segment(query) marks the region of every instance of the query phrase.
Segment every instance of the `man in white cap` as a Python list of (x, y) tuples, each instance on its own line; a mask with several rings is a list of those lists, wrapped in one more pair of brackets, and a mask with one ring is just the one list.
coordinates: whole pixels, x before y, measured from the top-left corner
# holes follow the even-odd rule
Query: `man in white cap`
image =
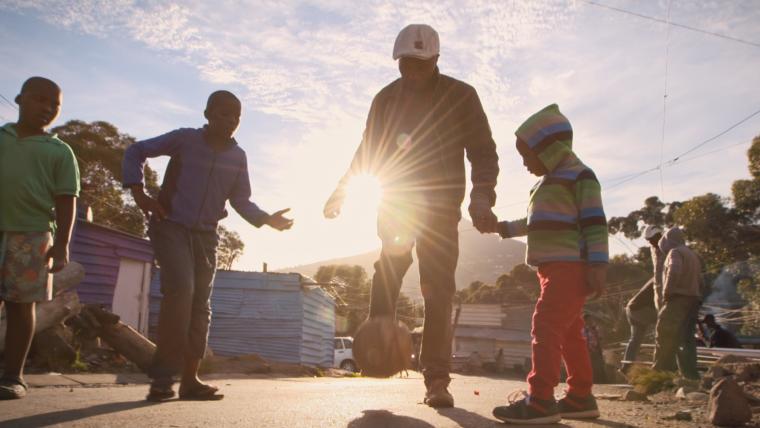
[(324, 215), (331, 219), (339, 214), (345, 195), (345, 186), (352, 176), (363, 173), (377, 176), (383, 186), (383, 198), (378, 214), (378, 234), (382, 242), (381, 256), (376, 263), (372, 284), (369, 319), (393, 319), (403, 277), (412, 263), (412, 250), (415, 245), (419, 261), (421, 289), (425, 302), (424, 330), (420, 360), (427, 390), (425, 402), (432, 407), (452, 407), (454, 399), (447, 389), (450, 379), (452, 300), (456, 290), (455, 273), (458, 256), (458, 226), (466, 185), (464, 154), (471, 163), (471, 187), (469, 210), (475, 228), (482, 232), (495, 230), (497, 220), (492, 211), (496, 196), (494, 190), (499, 170), (496, 149), (484, 110), (474, 88), (463, 82), (439, 73), (437, 65), (439, 54), (439, 36), (429, 25), (413, 24), (404, 28), (397, 37), (393, 51), (401, 76), (380, 91), (372, 102), (362, 141), (348, 170), (325, 205)]
[(654, 225), (647, 225), (642, 233), (645, 239), (650, 245), (650, 249), (654, 272), (653, 273), (654, 300), (655, 308), (659, 311), (663, 303), (663, 297), (662, 290), (663, 284), (662, 279), (663, 265), (665, 257), (658, 244), (663, 234), (663, 230), (660, 226)]
[(662, 274), (664, 257), (658, 245), (659, 240), (662, 236), (662, 228), (656, 225), (647, 225), (643, 231), (643, 237), (649, 242), (654, 272), (653, 276), (627, 304), (625, 310), (631, 330), (631, 334), (625, 352), (621, 369), (624, 373), (636, 359), (642, 342), (649, 328), (657, 322), (657, 311), (660, 306), (662, 297)]

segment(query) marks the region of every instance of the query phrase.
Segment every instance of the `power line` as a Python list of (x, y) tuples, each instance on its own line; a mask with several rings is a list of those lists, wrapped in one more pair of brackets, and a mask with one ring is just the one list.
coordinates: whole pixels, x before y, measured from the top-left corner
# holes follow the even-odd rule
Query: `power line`
[(585, 3), (591, 5), (629, 15), (672, 26), (700, 33), (717, 37), (731, 41), (748, 45), (760, 48), (760, 43), (755, 42), (727, 35), (706, 30), (682, 24), (677, 23), (659, 18), (642, 14), (628, 10), (604, 4), (591, 0), (579, 0)]
[(728, 128), (713, 136), (695, 145), (689, 149), (673, 158), (650, 168), (610, 180), (615, 183), (606, 187), (608, 190), (619, 186), (632, 180), (651, 172), (659, 170), (664, 167), (669, 167), (679, 162), (683, 156), (689, 154), (724, 135), (756, 116), (760, 114), (760, 108), (746, 117), (728, 127)]
[[(668, 84), (669, 68), (669, 61), (670, 55), (669, 51), (670, 45), (670, 37), (671, 29), (670, 25), (667, 25), (665, 47), (665, 68), (664, 73), (663, 108), (660, 151), (660, 163), (659, 174), (661, 191), (660, 196), (661, 200), (665, 200), (664, 191), (664, 181), (662, 164), (663, 164), (665, 140), (667, 112)], [(666, 23), (669, 24), (672, 4), (672, 0), (668, 0)]]
[(13, 109), (18, 110), (18, 107), (7, 98), (3, 95), (0, 92), (0, 98), (5, 101), (8, 105), (12, 107)]
[(682, 163), (688, 162), (705, 156), (711, 154), (723, 151), (735, 147), (747, 144), (747, 140), (739, 143), (735, 143), (727, 146), (717, 148), (713, 150), (696, 155), (691, 157), (679, 159), (679, 162)]
[(690, 153), (726, 134), (737, 127), (746, 122), (752, 118), (760, 114), (760, 108), (758, 110), (736, 123), (730, 126), (730, 127), (716, 135), (704, 141), (699, 143), (695, 146), (677, 156), (670, 161), (668, 161), (672, 163), (677, 161), (680, 157)]

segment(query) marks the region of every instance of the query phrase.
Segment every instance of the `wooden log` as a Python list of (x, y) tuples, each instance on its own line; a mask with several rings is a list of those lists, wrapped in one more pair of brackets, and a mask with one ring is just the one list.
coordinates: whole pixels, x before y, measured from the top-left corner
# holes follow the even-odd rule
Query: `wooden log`
[(73, 338), (73, 334), (68, 328), (61, 324), (58, 324), (35, 335), (31, 348), (30, 354), (36, 367), (44, 367), (49, 370), (58, 371), (62, 371), (70, 368), (75, 361), (77, 353), (71, 345)]
[(147, 371), (151, 364), (156, 347), (156, 345), (131, 327), (119, 321), (115, 324), (102, 326), (98, 333), (102, 341), (106, 343), (116, 351), (144, 371)]
[[(35, 334), (36, 334), (56, 325), (63, 323), (66, 319), (79, 313), (81, 307), (77, 293), (73, 291), (68, 291), (56, 296), (53, 300), (36, 304), (35, 308), (36, 318)], [(0, 321), (0, 352), (4, 351), (6, 331), (6, 321), (4, 317)]]
[(60, 271), (54, 274), (53, 275), (53, 294), (54, 296), (66, 291), (77, 286), (83, 280), (85, 273), (84, 267), (79, 262), (71, 261)]
[(107, 344), (120, 354), (146, 372), (151, 365), (156, 345), (131, 327), (121, 322), (118, 316), (95, 305), (87, 305), (83, 313), (83, 318), (89, 319), (101, 340)]

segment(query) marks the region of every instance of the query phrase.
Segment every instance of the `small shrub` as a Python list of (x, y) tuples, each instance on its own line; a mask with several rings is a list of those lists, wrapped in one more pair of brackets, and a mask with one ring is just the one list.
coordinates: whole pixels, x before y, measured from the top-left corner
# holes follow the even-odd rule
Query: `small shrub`
[(634, 367), (628, 375), (629, 382), (634, 386), (634, 390), (640, 393), (649, 395), (657, 393), (667, 389), (671, 389), (675, 387), (675, 381), (677, 374), (673, 372), (668, 372), (656, 371), (648, 367)]
[(81, 359), (81, 355), (79, 350), (77, 350), (76, 353), (74, 361), (71, 364), (71, 368), (76, 371), (87, 371), (89, 368), (88, 364)]

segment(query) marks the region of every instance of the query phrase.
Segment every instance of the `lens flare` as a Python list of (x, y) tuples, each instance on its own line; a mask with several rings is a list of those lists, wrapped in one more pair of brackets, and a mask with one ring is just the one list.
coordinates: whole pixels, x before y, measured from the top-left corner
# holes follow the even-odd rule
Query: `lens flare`
[(352, 178), (347, 186), (346, 195), (346, 207), (348, 212), (358, 213), (361, 215), (368, 215), (375, 216), (382, 196), (382, 190), (381, 185), (377, 177), (370, 175), (359, 175)]

